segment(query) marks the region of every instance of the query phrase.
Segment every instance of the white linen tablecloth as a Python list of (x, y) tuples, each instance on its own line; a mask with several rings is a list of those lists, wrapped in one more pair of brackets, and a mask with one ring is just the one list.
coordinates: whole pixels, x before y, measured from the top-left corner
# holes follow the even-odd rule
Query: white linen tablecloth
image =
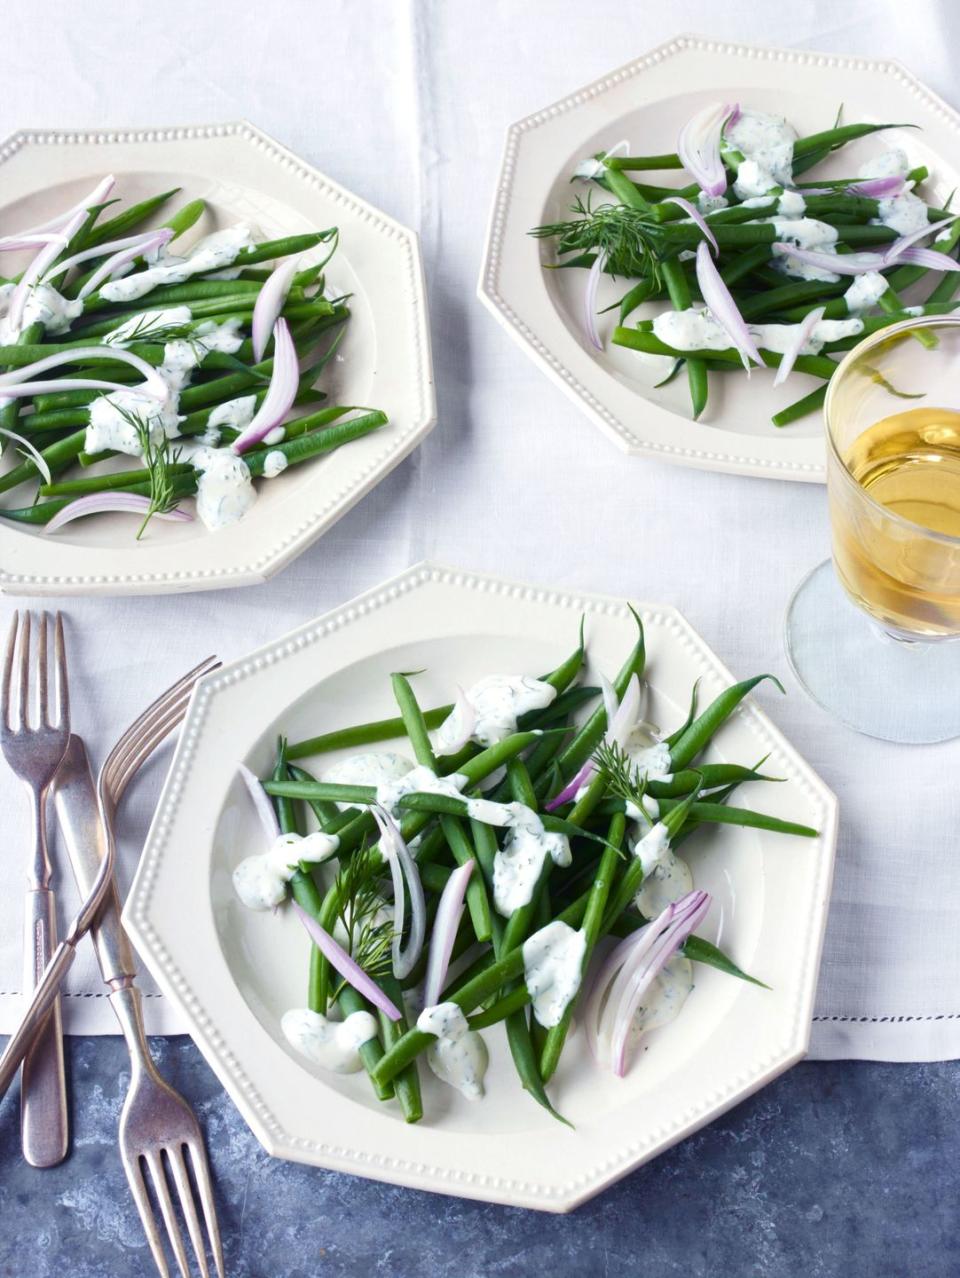
[[(774, 670), (792, 694), (770, 705), (778, 724), (841, 798), (842, 816), (837, 871), (813, 1036), (814, 1055), (904, 1060), (960, 1057), (960, 859), (958, 853), (960, 744), (902, 749), (854, 735), (810, 703), (788, 673), (780, 639), (785, 606), (799, 578), (828, 553), (825, 494), (819, 487), (746, 479), (624, 459), (536, 369), (474, 298), (485, 227), (507, 124), (684, 30), (738, 40), (899, 58), (949, 100), (958, 100), (952, 61), (960, 36), (960, 9), (949, 0), (854, 0), (773, 5), (767, 0), (676, 0), (671, 4), (563, 0), (409, 3), (387, 0), (283, 0), (251, 10), (218, 0), (166, 0), (161, 8), (60, 0), (7, 0), (0, 135), (25, 126), (145, 126), (248, 118), (341, 182), (421, 232), (425, 254), (440, 410), (440, 424), (422, 448), (277, 580), (254, 589), (172, 598), (68, 602), (74, 723), (100, 756), (146, 701), (207, 652), (231, 658), (424, 557), (556, 585), (675, 603), (737, 673)], [(0, 925), (0, 1031), (11, 1028), (20, 1000), (20, 863), (27, 847), (27, 805), (14, 779), (0, 768), (4, 828)], [(72, 973), (66, 1004), (67, 1027), (76, 1033), (114, 1031), (88, 945)], [(156, 761), (127, 803), (123, 826), (123, 879), (128, 882), (167, 759)], [(150, 1029), (170, 1032), (183, 1027), (145, 977)], [(0, 627), (5, 631), (16, 600), (0, 599)]]

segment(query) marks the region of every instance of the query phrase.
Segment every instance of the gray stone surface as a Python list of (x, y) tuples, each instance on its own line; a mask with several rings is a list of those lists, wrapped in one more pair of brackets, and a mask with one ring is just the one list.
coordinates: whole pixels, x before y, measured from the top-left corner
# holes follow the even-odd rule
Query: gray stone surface
[[(565, 1218), (413, 1192), (272, 1160), (263, 1152), (189, 1039), (153, 1040), (165, 1074), (193, 1103), (208, 1133), (230, 1278), (368, 1278), (383, 1273), (399, 1278), (574, 1278), (614, 1275), (761, 1278), (947, 1278), (960, 1272), (957, 1208), (960, 1192), (956, 1129), (960, 1098), (960, 1063), (896, 1066), (851, 1062), (802, 1065), (698, 1135)], [(124, 1048), (118, 1038), (69, 1040), (75, 1110), (73, 1155), (60, 1168), (37, 1172), (21, 1161), (13, 1096), (0, 1109), (0, 1277), (5, 1278), (145, 1278), (153, 1272), (116, 1152), (115, 1131), (126, 1080)]]

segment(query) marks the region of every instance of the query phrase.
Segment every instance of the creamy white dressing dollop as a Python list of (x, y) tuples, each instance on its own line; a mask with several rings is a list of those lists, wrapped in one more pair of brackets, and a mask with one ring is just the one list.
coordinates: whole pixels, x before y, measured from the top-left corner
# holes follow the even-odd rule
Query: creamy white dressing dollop
[(34, 323), (42, 324), (46, 332), (55, 335), (68, 331), (72, 323), (83, 312), (83, 302), (78, 299), (67, 299), (49, 284), (38, 284), (30, 289), (24, 304), (20, 326), (16, 326), (10, 322), (7, 313), (10, 302), (17, 285), (11, 281), (0, 286), (0, 344), (7, 345), (15, 344), (23, 332)]
[[(774, 217), (763, 221), (773, 226), (779, 241), (803, 249), (824, 253), (835, 253), (838, 232), (836, 228), (819, 219), (803, 217)], [(801, 261), (787, 251), (775, 247), (773, 251), (773, 266), (780, 272), (793, 278), (835, 282), (840, 276), (824, 268)]]
[(888, 288), (888, 281), (878, 272), (868, 271), (856, 276), (843, 295), (848, 311), (851, 315), (858, 315), (875, 305)]
[(424, 1008), (417, 1020), (417, 1028), (422, 1032), (436, 1036), (436, 1041), (427, 1049), (427, 1059), (431, 1069), (440, 1080), (454, 1087), (470, 1100), (483, 1097), (483, 1080), (488, 1064), (488, 1055), (485, 1043), (479, 1032), (470, 1030), (466, 1017), (460, 1007), (451, 1001)]
[[(546, 708), (557, 696), (557, 690), (550, 684), (526, 675), (491, 675), (477, 681), (464, 693), (475, 713), (475, 721), (470, 738), (485, 746), (491, 746), (516, 732), (518, 718), (531, 711)], [(461, 710), (458, 704), (435, 733), (435, 743), (440, 749), (461, 739), (463, 726)]]
[(243, 517), (255, 503), (257, 495), (248, 466), (230, 447), (217, 448), (202, 445), (189, 451), (188, 460), (198, 472), (196, 500), (196, 512), (209, 531), (216, 531), (235, 523)]
[[(653, 319), (653, 333), (666, 344), (678, 350), (727, 350), (732, 345), (726, 330), (705, 310), (690, 308), (682, 311), (666, 311)], [(821, 320), (814, 327), (801, 349), (801, 354), (817, 354), (825, 344), (861, 334), (864, 322), (856, 317), (843, 320)], [(760, 347), (781, 354), (791, 347), (799, 325), (768, 324), (758, 325), (749, 326)]]
[(246, 428), (253, 419), (257, 405), (256, 395), (247, 395), (230, 400), (218, 405), (212, 409), (207, 419), (206, 429), (200, 438), (202, 443), (209, 447), (215, 447), (219, 444), (223, 429), (228, 428), (239, 432)]
[(699, 212), (704, 215), (708, 215), (721, 209), (728, 207), (729, 203), (728, 199), (722, 195), (712, 196), (701, 190), (697, 193), (696, 204)]
[(546, 831), (539, 815), (524, 804), (503, 805), (512, 811), (503, 847), (497, 850), (494, 860), (493, 883), (495, 909), (504, 917), (510, 917), (516, 910), (529, 903), (547, 857), (551, 858), (556, 865), (564, 867), (571, 863), (571, 852), (569, 840), (565, 835)]
[(633, 845), (633, 854), (640, 860), (645, 878), (652, 873), (657, 864), (666, 857), (670, 850), (670, 835), (667, 826), (659, 820)]
[[(322, 779), (330, 783), (337, 784), (379, 787), (383, 783), (395, 782), (407, 776), (415, 766), (408, 758), (390, 751), (372, 752), (358, 753), (344, 758), (325, 770)], [(342, 810), (352, 805), (342, 803), (337, 806)]]
[(742, 111), (738, 119), (724, 128), (725, 141), (744, 157), (738, 168), (734, 189), (737, 196), (741, 200), (763, 195), (774, 188), (792, 186), (793, 147), (798, 134), (784, 118), (759, 112)]
[(264, 478), (272, 478), (277, 476), (283, 472), (287, 467), (289, 463), (287, 456), (281, 451), (273, 450), (268, 453), (264, 459), (263, 474)]
[(586, 952), (586, 935), (582, 929), (575, 930), (558, 918), (536, 932), (523, 943), (524, 981), (530, 995), (535, 1019), (547, 1029), (559, 1024), (567, 1007), (578, 991), (581, 982), (584, 956)]
[(871, 219), (871, 224), (888, 226), (900, 235), (908, 235), (930, 226), (926, 203), (910, 190), (904, 190), (898, 195), (878, 200), (878, 217)]
[(362, 1061), (359, 1050), (362, 1045), (378, 1035), (377, 1022), (371, 1014), (362, 1010), (351, 1013), (345, 1020), (338, 1022), (305, 1008), (289, 1009), (281, 1019), (281, 1028), (289, 1043), (308, 1060), (326, 1070), (341, 1074), (356, 1073), (362, 1068)]
[(285, 899), (287, 885), (294, 874), (300, 861), (318, 864), (327, 860), (335, 854), (339, 846), (339, 838), (316, 831), (304, 836), (293, 833), (281, 834), (265, 852), (246, 857), (235, 869), (232, 877), (235, 890), (242, 903), (250, 909), (265, 910), (280, 904)]
[(641, 887), (635, 897), (635, 905), (647, 919), (656, 918), (667, 906), (680, 899), (693, 889), (693, 877), (688, 863), (668, 847), (653, 864), (649, 874), (645, 873)]
[(871, 157), (862, 164), (858, 170), (858, 177), (862, 180), (898, 176), (905, 177), (910, 170), (910, 163), (904, 151), (898, 148), (890, 148)]
[(218, 270), (231, 265), (242, 250), (253, 246), (251, 228), (246, 224), (237, 224), (202, 238), (182, 257), (162, 253), (154, 266), (119, 279), (110, 281), (101, 286), (99, 293), (105, 300), (118, 302), (136, 300), (159, 286), (184, 282), (193, 275)]
[(677, 1017), (693, 988), (693, 973), (692, 962), (680, 953), (667, 962), (652, 983), (641, 1006), (637, 1009), (627, 1040), (632, 1047), (644, 1034), (667, 1024)]

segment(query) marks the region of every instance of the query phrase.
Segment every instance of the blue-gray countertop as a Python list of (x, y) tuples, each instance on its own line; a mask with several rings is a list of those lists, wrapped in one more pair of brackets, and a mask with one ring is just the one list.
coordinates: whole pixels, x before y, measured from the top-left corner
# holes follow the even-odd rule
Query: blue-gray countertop
[[(895, 1065), (849, 1062), (803, 1064), (708, 1128), (568, 1216), (559, 1217), (430, 1195), (272, 1160), (262, 1151), (190, 1040), (153, 1040), (164, 1074), (194, 1105), (209, 1137), (229, 1278), (420, 1278), (525, 1278), (536, 1273), (551, 1278), (684, 1274), (685, 1278), (950, 1278), (960, 1272), (958, 1117), (960, 1106), (960, 1063)], [(153, 1271), (114, 1143), (125, 1082), (125, 1051), (119, 1038), (69, 1039), (73, 1095), (77, 1098), (72, 1155), (61, 1167), (41, 1172), (25, 1166), (19, 1153), (17, 1106), (11, 1096), (0, 1109), (0, 1278), (147, 1278)]]

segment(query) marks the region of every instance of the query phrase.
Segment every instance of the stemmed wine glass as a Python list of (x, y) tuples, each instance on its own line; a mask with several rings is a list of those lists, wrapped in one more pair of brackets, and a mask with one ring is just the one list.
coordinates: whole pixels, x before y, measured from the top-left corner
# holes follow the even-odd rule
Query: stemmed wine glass
[(828, 711), (863, 734), (904, 743), (938, 742), (960, 735), (960, 485), (960, 317), (912, 318), (874, 333), (847, 354), (831, 381), (825, 401), (828, 494), (833, 557), (810, 572), (792, 597), (786, 620), (786, 647), (793, 670), (808, 693)]

